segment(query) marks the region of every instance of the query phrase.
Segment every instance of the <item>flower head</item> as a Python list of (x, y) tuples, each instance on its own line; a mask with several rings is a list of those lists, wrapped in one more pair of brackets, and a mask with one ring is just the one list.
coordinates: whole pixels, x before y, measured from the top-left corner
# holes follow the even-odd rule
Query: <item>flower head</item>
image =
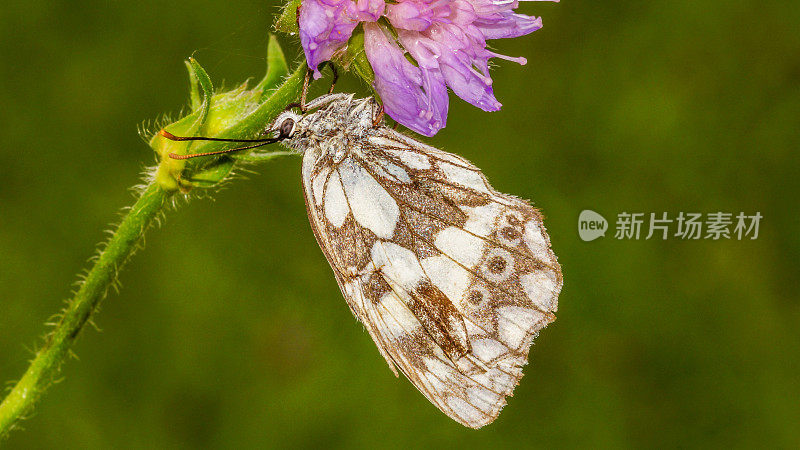
[(300, 37), (309, 67), (319, 76), (318, 66), (345, 46), (359, 23), (364, 23), (364, 49), (375, 75), (373, 86), (383, 102), (386, 113), (397, 121), (420, 134), (432, 136), (446, 125), (448, 102), (447, 88), (466, 101), (486, 111), (496, 111), (502, 106), (494, 96), (488, 63), (491, 58), (502, 58), (526, 65), (525, 57), (512, 58), (487, 50), (487, 40), (523, 36), (541, 28), (541, 18), (514, 13), (519, 0), (399, 0), (387, 4), (382, 0), (302, 0), (299, 17)]

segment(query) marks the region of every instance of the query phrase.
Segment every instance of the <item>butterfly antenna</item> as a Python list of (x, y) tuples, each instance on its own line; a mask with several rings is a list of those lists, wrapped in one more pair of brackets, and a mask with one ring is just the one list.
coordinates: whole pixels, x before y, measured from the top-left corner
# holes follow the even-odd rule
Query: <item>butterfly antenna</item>
[(169, 153), (170, 159), (184, 160), (199, 157), (205, 157), (231, 153), (261, 147), (270, 144), (278, 142), (283, 139), (281, 137), (273, 138), (249, 139), (232, 139), (204, 137), (190, 137), (176, 136), (164, 130), (160, 130), (159, 135), (173, 141), (205, 141), (226, 142), (249, 143), (254, 143), (256, 144), (217, 151), (192, 154), (180, 155), (173, 153)]
[(184, 160), (199, 157), (203, 157), (226, 154), (241, 151), (260, 147), (277, 142), (281, 139), (273, 138), (268, 141), (261, 142), (253, 145), (217, 151), (192, 154), (180, 155), (173, 153), (169, 153), (169, 158), (180, 160)]
[(159, 135), (167, 139), (174, 141), (208, 141), (225, 142), (248, 143), (256, 143), (265, 142), (270, 140), (274, 138), (243, 139), (231, 139), (223, 138), (201, 137), (194, 137), (176, 136), (172, 134), (167, 131), (162, 129), (159, 133)]

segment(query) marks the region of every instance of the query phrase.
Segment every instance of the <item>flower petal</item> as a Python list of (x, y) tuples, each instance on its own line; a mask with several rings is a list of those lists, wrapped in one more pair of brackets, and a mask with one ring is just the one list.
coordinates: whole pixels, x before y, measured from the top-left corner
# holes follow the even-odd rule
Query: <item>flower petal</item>
[(488, 74), (488, 59), (493, 55), (485, 50), (485, 43), (479, 33), (469, 35), (457, 25), (434, 23), (424, 35), (413, 39), (413, 34), (399, 33), (400, 41), (422, 65), (431, 60), (431, 55), (446, 83), (460, 98), (486, 111), (497, 111), (502, 106), (493, 95), (492, 81)]
[(320, 73), (318, 69), (319, 64), (330, 59), (335, 52), (346, 44), (358, 22), (350, 18), (346, 8), (353, 2), (347, 1), (304, 0), (299, 11), (299, 24), (301, 44), (304, 50), (309, 68), (314, 71), (315, 78), (320, 78)]
[(388, 5), (386, 9), (386, 15), (392, 25), (399, 29), (418, 31), (422, 31), (428, 28), (431, 23), (431, 18), (430, 14), (425, 14), (422, 9), (425, 5), (414, 1), (407, 1)]
[(542, 28), (542, 22), (541, 18), (512, 13), (513, 12), (503, 12), (501, 17), (493, 20), (477, 20), (473, 23), (483, 34), (486, 39), (514, 38), (528, 34)]
[(365, 52), (375, 73), (374, 87), (381, 98), (386, 113), (401, 124), (423, 135), (432, 136), (445, 126), (448, 108), (448, 97), (442, 74), (436, 69), (427, 69), (414, 66), (405, 56), (403, 51), (394, 40), (387, 35), (380, 25), (368, 22), (365, 26)]
[[(303, 0), (300, 16), (301, 41), (309, 65), (319, 77), (318, 65), (331, 57), (344, 46), (358, 23), (365, 23), (365, 51), (375, 73), (374, 88), (383, 101), (385, 111), (397, 121), (422, 134), (433, 135), (445, 125), (448, 108), (448, 87), (462, 99), (486, 111), (496, 111), (502, 106), (494, 96), (488, 63), (491, 58), (500, 58), (525, 64), (525, 58), (504, 56), (487, 50), (487, 39), (515, 38), (542, 28), (541, 18), (514, 13), (521, 1), (559, 1), (555, 0), (390, 0), (347, 0)], [(388, 21), (377, 25), (382, 16)]]
[(378, 20), (384, 13), (386, 5), (384, 0), (358, 0), (355, 2), (348, 6), (348, 10), (353, 18), (362, 22), (373, 22)]

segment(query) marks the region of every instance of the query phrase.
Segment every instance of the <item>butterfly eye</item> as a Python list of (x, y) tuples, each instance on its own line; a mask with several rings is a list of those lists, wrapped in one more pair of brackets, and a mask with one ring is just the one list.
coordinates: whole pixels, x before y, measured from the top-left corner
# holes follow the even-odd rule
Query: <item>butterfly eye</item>
[(281, 124), (279, 128), (279, 137), (284, 138), (291, 137), (292, 132), (294, 131), (295, 121), (293, 118), (286, 118)]

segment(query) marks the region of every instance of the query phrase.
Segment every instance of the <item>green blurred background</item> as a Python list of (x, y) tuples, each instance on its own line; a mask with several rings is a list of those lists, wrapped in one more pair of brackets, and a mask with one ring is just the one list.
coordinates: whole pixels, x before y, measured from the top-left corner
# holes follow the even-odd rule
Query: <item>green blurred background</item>
[[(47, 393), (32, 417), (2, 445), (8, 448), (267, 447), (458, 447), (514, 445), (518, 447), (797, 447), (800, 443), (800, 307), (798, 300), (800, 96), (800, 2), (678, 0), (648, 2), (571, 0), (560, 4), (524, 3), (520, 11), (544, 16), (545, 28), (525, 38), (494, 42), (498, 52), (528, 57), (526, 67), (500, 61), (493, 77), (503, 112), (486, 114), (454, 98), (448, 127), (431, 142), (476, 162), (499, 190), (533, 199), (542, 210), (565, 277), (558, 320), (538, 338), (524, 379), (498, 421), (481, 431), (463, 429), (438, 411), (404, 379), (395, 379), (364, 330), (353, 318), (309, 229), (300, 188), (299, 157), (267, 163), (209, 200), (195, 200), (170, 213), (122, 275), (122, 293), (109, 297), (95, 321), (102, 332), (87, 328), (75, 349), (79, 359), (65, 365), (62, 381)], [(187, 79), (182, 60), (194, 53), (216, 82), (229, 86), (262, 76), (267, 35), (277, 5), (256, 0), (107, 2), (107, 0), (6, 2), (0, 16), (0, 381), (21, 376), (46, 320), (59, 309), (108, 225), (133, 198), (128, 189), (155, 158), (136, 133), (139, 124), (187, 106)], [(587, 244), (577, 234), (577, 214), (588, 207), (613, 220), (619, 212), (761, 212), (760, 238), (753, 241), (621, 241), (609, 236)], [(280, 37), (288, 57), (299, 62), (299, 46), (294, 38)], [(365, 87), (347, 75), (340, 90), (367, 93)]]

